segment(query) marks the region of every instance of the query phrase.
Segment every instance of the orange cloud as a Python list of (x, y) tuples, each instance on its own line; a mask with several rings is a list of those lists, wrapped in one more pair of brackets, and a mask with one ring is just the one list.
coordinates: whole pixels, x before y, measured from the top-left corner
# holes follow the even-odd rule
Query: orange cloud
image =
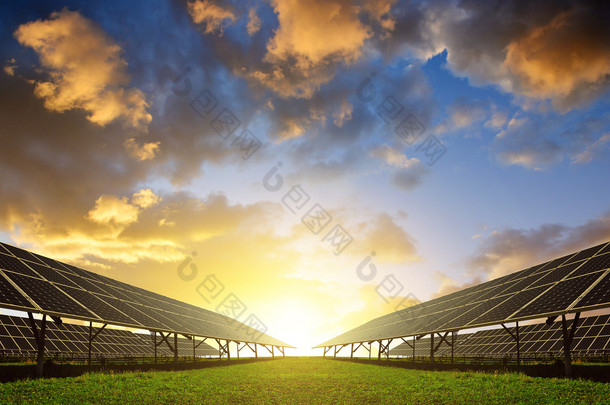
[(365, 40), (372, 36), (372, 30), (360, 21), (358, 14), (359, 8), (346, 1), (330, 1), (318, 0), (307, 2), (292, 0), (275, 0), (271, 3), (278, 17), (279, 26), (274, 35), (267, 44), (267, 53), (262, 61), (270, 64), (270, 68), (251, 72), (249, 76), (271, 89), (282, 97), (311, 98), (320, 86), (330, 81), (334, 76), (333, 66), (340, 63), (351, 64), (360, 57)]
[(247, 31), (250, 36), (252, 36), (260, 30), (262, 23), (262, 22), (258, 16), (255, 8), (250, 8), (248, 14), (248, 18)]
[(219, 31), (221, 35), (223, 34), (222, 26), (227, 20), (231, 22), (235, 20), (235, 16), (231, 10), (222, 7), (208, 0), (197, 0), (188, 3), (187, 7), (193, 21), (197, 24), (203, 23), (205, 26), (205, 33), (211, 33)]
[(148, 104), (143, 93), (137, 89), (126, 88), (130, 80), (127, 70), (127, 64), (121, 55), (122, 49), (106, 33), (93, 22), (83, 17), (80, 13), (64, 10), (52, 13), (48, 20), (40, 20), (21, 25), (14, 34), (19, 43), (32, 48), (38, 53), (42, 65), (49, 73), (49, 81), (36, 82), (34, 92), (37, 97), (43, 100), (46, 108), (51, 111), (61, 112), (74, 109), (81, 109), (87, 112), (87, 119), (95, 124), (103, 126), (121, 117), (130, 127), (145, 129), (152, 118), (147, 111)]
[(154, 142), (146, 143), (141, 146), (138, 144), (134, 138), (130, 138), (126, 141), (125, 146), (131, 157), (140, 161), (148, 160), (152, 159), (156, 156), (160, 149), (161, 142)]
[(610, 47), (607, 40), (599, 36), (594, 27), (587, 26), (589, 19), (582, 16), (577, 8), (567, 12), (561, 13), (546, 25), (535, 27), (524, 36), (513, 41), (508, 45), (505, 64), (518, 81), (517, 85), (520, 92), (530, 97), (551, 99), (558, 108), (565, 109), (574, 104), (578, 104), (607, 87), (607, 78), (610, 73)]

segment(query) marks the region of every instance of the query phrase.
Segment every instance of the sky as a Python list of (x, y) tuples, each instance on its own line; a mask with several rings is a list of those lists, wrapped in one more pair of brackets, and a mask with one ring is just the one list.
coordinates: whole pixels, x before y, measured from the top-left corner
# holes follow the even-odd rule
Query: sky
[(155, 0), (122, 2), (36, 1), (4, 2), (0, 6), (0, 196), (0, 240), (217, 312), (229, 301), (240, 303), (233, 315), (237, 320), (257, 319), (263, 331), (298, 348), (293, 354), (321, 354), (309, 348), (375, 317), (575, 251), (610, 240), (610, 7), (602, 2), (519, 1), (273, 0), (265, 1)]

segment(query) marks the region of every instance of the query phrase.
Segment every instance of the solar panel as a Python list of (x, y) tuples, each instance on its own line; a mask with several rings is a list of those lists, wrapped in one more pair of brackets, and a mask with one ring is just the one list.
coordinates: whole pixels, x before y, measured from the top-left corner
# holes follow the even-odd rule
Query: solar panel
[(4, 273), (0, 271), (0, 305), (7, 308), (20, 309), (30, 309), (28, 310), (36, 309), (33, 304), (32, 304), (5, 278)]
[(610, 243), (605, 243), (552, 260), (433, 300), (372, 320), (315, 347), (322, 347), (457, 330), (503, 323), (510, 321), (532, 319), (569, 312), (575, 312), (582, 308), (596, 308), (610, 306), (610, 277), (605, 276), (605, 271), (610, 268)]
[(60, 315), (66, 315), (89, 318), (99, 320), (96, 316), (68, 296), (52, 284), (44, 280), (30, 277), (19, 274), (6, 272), (5, 274), (22, 290), (43, 310), (49, 313)]
[[(125, 283), (0, 242), (0, 306), (8, 308), (26, 310), (60, 316), (161, 331), (285, 347), (291, 346), (232, 319)], [(61, 348), (62, 344), (54, 345)]]

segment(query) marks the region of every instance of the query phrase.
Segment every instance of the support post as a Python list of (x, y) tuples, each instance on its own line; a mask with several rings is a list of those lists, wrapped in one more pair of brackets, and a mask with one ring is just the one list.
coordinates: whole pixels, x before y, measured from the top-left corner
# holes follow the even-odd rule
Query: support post
[(378, 356), (378, 361), (382, 360), (381, 359), (382, 343), (382, 341), (380, 340), (378, 341), (379, 345)]
[(31, 312), (28, 312), (28, 316), (31, 324), (31, 328), (34, 335), (37, 346), (37, 354), (36, 375), (37, 379), (43, 377), (44, 357), (45, 345), (46, 323), (46, 315), (43, 315), (41, 323), (40, 332), (38, 329), (32, 314)]
[(354, 343), (352, 343), (351, 346), (350, 359), (353, 360), (354, 347)]
[(108, 324), (104, 324), (97, 332), (93, 333), (93, 330), (92, 323), (90, 320), (89, 331), (88, 354), (88, 364), (89, 368), (91, 366), (92, 350), (92, 343), (93, 341), (97, 336), (107, 325)]
[(177, 363), (178, 361), (178, 340), (177, 333), (174, 333), (174, 363)]
[(89, 368), (91, 366), (92, 346), (92, 339), (93, 341), (92, 332), (92, 321), (90, 321), (89, 324), (88, 351), (88, 364)]
[(276, 347), (272, 346), (271, 345), (272, 358), (275, 358), (274, 349)]
[(153, 335), (154, 353), (154, 363), (156, 366), (157, 362), (157, 344), (156, 335), (156, 331), (153, 331)]
[(520, 322), (516, 321), (516, 336), (517, 356), (517, 369), (519, 372), (520, 368), (520, 348), (519, 329), (519, 323)]
[(571, 326), (570, 332), (568, 331), (567, 322), (564, 315), (562, 315), (562, 325), (563, 337), (565, 372), (565, 376), (570, 379), (573, 375), (571, 360), (571, 346), (575, 332), (577, 328), (578, 323), (580, 316), (580, 312), (578, 312), (575, 317)]
[(194, 335), (192, 340), (193, 344), (193, 362), (196, 362), (196, 347)]
[(434, 333), (432, 333), (431, 336), (431, 343), (430, 354), (430, 358), (431, 362), (434, 362), (435, 359), (434, 358), (435, 353), (434, 346)]
[(240, 350), (239, 346), (239, 342), (236, 342), (237, 348), (237, 357), (238, 361), (240, 357), (239, 354)]
[(416, 362), (415, 361), (415, 350), (416, 336), (413, 336), (413, 343), (412, 348), (413, 352), (412, 359), (412, 363)]
[(337, 347), (335, 344), (334, 349), (334, 353), (333, 357), (336, 358), (337, 354)]
[(257, 343), (254, 343), (254, 348), (255, 358), (258, 358), (257, 347)]

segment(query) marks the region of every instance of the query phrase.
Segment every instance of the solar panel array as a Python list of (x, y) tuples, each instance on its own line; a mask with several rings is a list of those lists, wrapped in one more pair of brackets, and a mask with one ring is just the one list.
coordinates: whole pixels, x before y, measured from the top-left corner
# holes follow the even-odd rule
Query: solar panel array
[(317, 346), (321, 347), (401, 337), (472, 328), (515, 321), (539, 318), (564, 313), (577, 312), (610, 306), (610, 243), (605, 243), (534, 266), (505, 276), (377, 318)]
[[(154, 357), (154, 350), (151, 338), (147, 335), (135, 333), (125, 330), (106, 328), (95, 337), (92, 346), (92, 355), (107, 357)], [(88, 351), (89, 327), (81, 325), (64, 323), (60, 325), (51, 322), (47, 324), (45, 347), (49, 356), (68, 357), (87, 357)], [(37, 346), (31, 327), (29, 319), (14, 316), (0, 315), (0, 353), (6, 356), (32, 356), (36, 354)], [(193, 356), (192, 341), (185, 338), (178, 338), (179, 356)], [(196, 350), (196, 356), (217, 356), (219, 350), (203, 342)], [(157, 355), (161, 357), (170, 357), (174, 355), (165, 344), (157, 347)], [(40, 321), (37, 322), (40, 327)], [(173, 344), (173, 338), (170, 343)]]
[[(516, 341), (502, 328), (497, 328), (466, 335), (454, 346), (454, 356), (465, 357), (485, 357), (496, 358), (516, 356)], [(563, 335), (561, 322), (555, 322), (550, 326), (545, 323), (541, 323), (519, 326), (520, 353), (522, 357), (540, 357), (546, 355), (552, 357), (563, 356)], [(571, 346), (572, 355), (586, 357), (587, 356), (606, 355), (610, 350), (610, 314), (580, 318)], [(412, 349), (404, 343), (390, 350), (390, 355), (405, 356), (412, 356)], [(416, 356), (429, 356), (430, 350), (430, 339), (421, 339), (421, 349), (416, 345)], [(444, 345), (435, 355), (439, 356), (450, 356), (451, 348)], [(507, 328), (515, 335), (516, 328)], [(568, 329), (572, 324), (572, 320), (567, 320)]]
[(135, 328), (178, 333), (188, 335), (225, 339), (284, 347), (292, 347), (249, 326), (226, 316), (158, 294), (64, 263), (0, 242), (0, 307), (25, 311), (104, 323)]

